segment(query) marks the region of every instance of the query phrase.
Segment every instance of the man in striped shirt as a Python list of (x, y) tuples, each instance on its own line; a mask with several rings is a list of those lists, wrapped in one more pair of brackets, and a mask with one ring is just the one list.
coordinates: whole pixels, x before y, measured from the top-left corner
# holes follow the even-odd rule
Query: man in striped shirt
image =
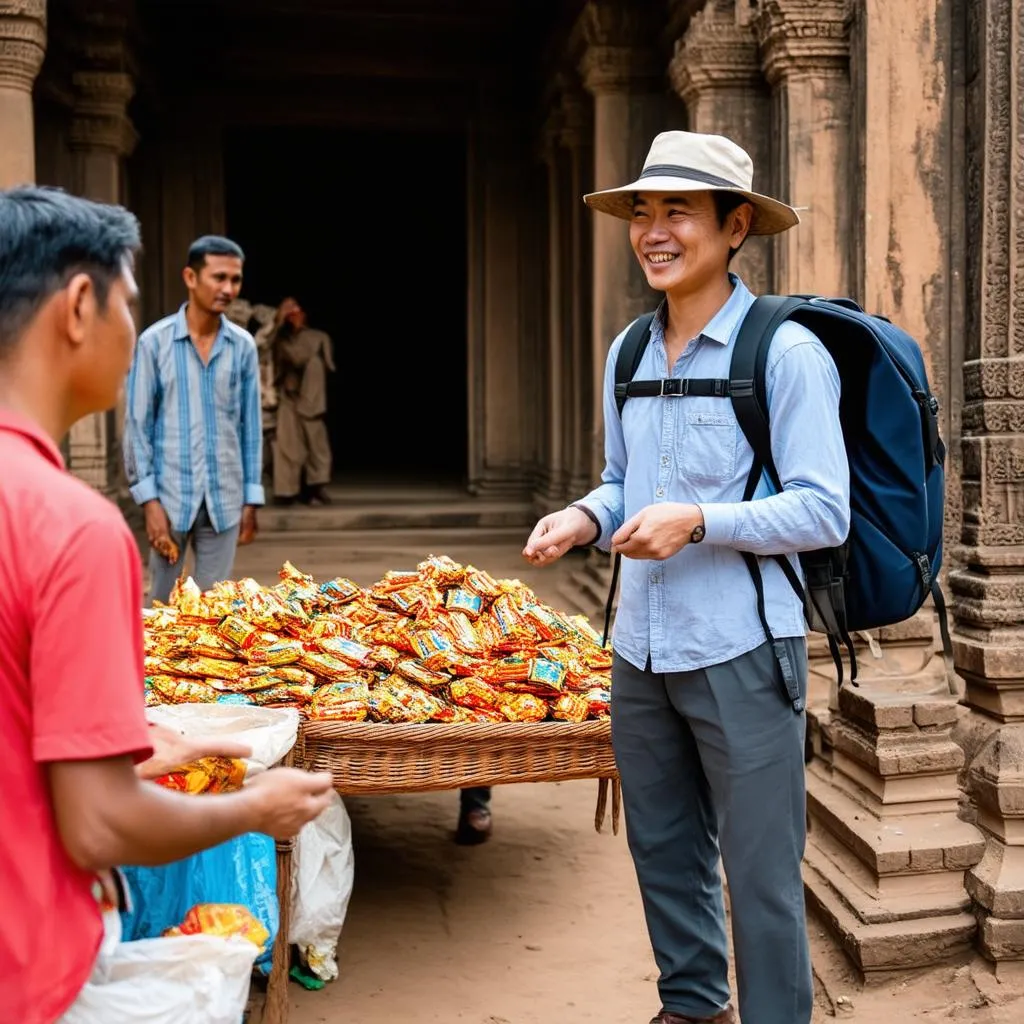
[(244, 255), (238, 244), (219, 236), (202, 236), (191, 245), (183, 275), (189, 297), (179, 310), (146, 329), (140, 336), (128, 380), (123, 450), (127, 476), (134, 500), (143, 508), (150, 546), (150, 601), (166, 602), (182, 570), (189, 543), (194, 553), (193, 577), (203, 590), (231, 576), (237, 544), (250, 542), (257, 533), (256, 508), (265, 503), (262, 482), (262, 431), (258, 358), (254, 338), (224, 315), (241, 289)]

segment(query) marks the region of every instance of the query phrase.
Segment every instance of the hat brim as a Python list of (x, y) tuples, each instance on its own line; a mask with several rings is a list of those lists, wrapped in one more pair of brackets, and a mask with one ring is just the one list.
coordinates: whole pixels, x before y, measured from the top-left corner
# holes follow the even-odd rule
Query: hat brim
[(620, 188), (600, 191), (584, 195), (584, 201), (592, 209), (627, 220), (632, 219), (634, 195), (639, 192), (655, 192), (678, 193), (692, 191), (721, 191), (742, 195), (754, 208), (749, 235), (773, 235), (786, 230), (800, 223), (800, 216), (794, 208), (780, 201), (758, 193), (737, 188), (714, 186), (677, 177), (650, 176)]

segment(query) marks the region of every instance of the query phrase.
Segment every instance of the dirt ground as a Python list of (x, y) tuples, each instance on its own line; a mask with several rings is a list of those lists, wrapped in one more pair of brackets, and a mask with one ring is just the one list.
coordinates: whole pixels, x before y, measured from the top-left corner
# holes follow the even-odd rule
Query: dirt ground
[[(480, 1024), (645, 1024), (658, 1009), (656, 971), (647, 941), (637, 887), (624, 836), (595, 832), (596, 781), (504, 787), (494, 793), (495, 832), (491, 842), (478, 848), (461, 848), (452, 843), (458, 796), (453, 792), (345, 800), (354, 827), (355, 885), (339, 947), (340, 978), (314, 993), (291, 984), (291, 1024), (393, 1024), (398, 1021)], [(816, 1024), (841, 1017), (864, 1023), (966, 1021), (978, 1024), (1022, 1024), (1024, 999), (1014, 997), (1021, 989), (998, 983), (979, 959), (861, 986), (818, 922), (809, 922), (817, 984)], [(516, 574), (535, 587), (541, 598), (557, 605), (556, 574), (532, 572), (517, 552), (519, 543), (476, 545), (469, 536), (438, 549), (418, 538), (383, 530), (374, 538), (271, 536), (240, 552), (236, 572), (269, 582), (286, 557), (316, 576), (344, 572), (365, 586), (389, 568), (407, 568), (429, 553), (446, 553), (499, 575)]]
[[(346, 800), (353, 825), (356, 882), (339, 947), (339, 979), (316, 993), (291, 985), (291, 1024), (390, 1024), (397, 1021), (480, 1024), (569, 1024), (576, 1021), (609, 1024), (645, 1024), (657, 1010), (656, 970), (648, 945), (637, 888), (624, 834), (596, 833), (593, 824), (596, 782), (510, 786), (495, 793), (495, 833), (489, 845), (466, 849), (451, 843), (457, 797), (451, 793)], [(977, 1024), (1021, 1024), (1024, 1005), (977, 960), (861, 986), (819, 925), (810, 921), (818, 991), (815, 1024), (841, 1017), (865, 1023), (967, 1021)]]

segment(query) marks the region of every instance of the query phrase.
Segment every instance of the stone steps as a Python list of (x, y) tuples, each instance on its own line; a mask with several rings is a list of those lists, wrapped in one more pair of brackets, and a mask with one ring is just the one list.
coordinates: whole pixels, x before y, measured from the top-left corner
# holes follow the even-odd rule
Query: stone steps
[(259, 511), (260, 529), (265, 532), (283, 533), (384, 530), (431, 530), (518, 529), (524, 542), (536, 519), (530, 503), (523, 501), (477, 501), (469, 498), (459, 501), (340, 501), (329, 506), (269, 506)]

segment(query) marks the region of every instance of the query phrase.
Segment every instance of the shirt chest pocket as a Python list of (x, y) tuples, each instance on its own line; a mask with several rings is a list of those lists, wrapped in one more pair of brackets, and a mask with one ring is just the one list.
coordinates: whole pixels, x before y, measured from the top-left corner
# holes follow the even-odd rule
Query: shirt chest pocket
[(240, 402), (240, 383), (237, 363), (232, 354), (230, 358), (225, 360), (225, 365), (218, 368), (212, 379), (216, 404), (219, 411), (230, 417), (235, 417), (239, 414)]
[(684, 412), (683, 429), (677, 434), (677, 462), (682, 476), (688, 482), (721, 482), (731, 479), (735, 473), (737, 453), (737, 436), (738, 426), (734, 417), (727, 413), (689, 410)]

